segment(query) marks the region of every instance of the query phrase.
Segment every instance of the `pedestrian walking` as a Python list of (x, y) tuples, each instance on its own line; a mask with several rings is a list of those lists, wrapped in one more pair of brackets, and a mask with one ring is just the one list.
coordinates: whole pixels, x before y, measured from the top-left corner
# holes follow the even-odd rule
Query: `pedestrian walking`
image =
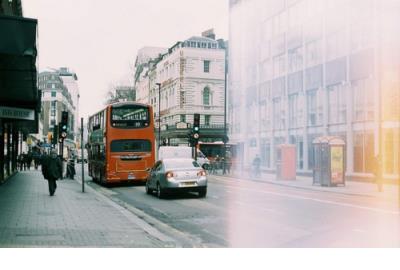
[(230, 174), (232, 163), (231, 156), (229, 152), (226, 153), (225, 161), (224, 174)]
[(19, 169), (21, 172), (23, 169), (23, 155), (21, 154), (19, 154), (17, 158)]
[(35, 170), (38, 170), (38, 166), (40, 165), (40, 152), (35, 152), (33, 155), (34, 164)]
[(32, 154), (33, 153), (29, 152), (25, 155), (25, 164), (27, 169), (30, 170), (31, 165), (32, 161)]
[(21, 172), (23, 168), (24, 172), (26, 170), (27, 160), (27, 155), (23, 152), (21, 155), (21, 161), (22, 165)]
[(68, 161), (67, 165), (66, 176), (67, 178), (74, 179), (75, 173), (76, 175), (75, 166), (75, 161), (73, 157), (71, 157)]
[(260, 167), (261, 163), (261, 159), (260, 158), (257, 154), (252, 163), (254, 170), (254, 175), (255, 177), (259, 177), (261, 174)]
[(50, 156), (46, 156), (43, 158), (42, 167), (42, 171), (44, 178), (48, 180), (48, 183), (50, 196), (53, 196), (57, 187), (56, 181), (61, 178), (62, 170), (62, 163), (60, 159), (57, 154), (56, 150), (52, 149)]

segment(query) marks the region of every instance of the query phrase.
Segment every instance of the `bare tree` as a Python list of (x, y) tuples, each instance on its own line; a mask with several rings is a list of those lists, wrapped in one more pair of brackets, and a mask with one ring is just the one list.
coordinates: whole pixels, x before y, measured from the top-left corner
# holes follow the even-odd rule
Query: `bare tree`
[(115, 84), (117, 83), (113, 83), (109, 85), (107, 94), (106, 95), (106, 99), (105, 104), (107, 105), (123, 101), (135, 101), (135, 92), (133, 87), (131, 86), (127, 86), (121, 83)]

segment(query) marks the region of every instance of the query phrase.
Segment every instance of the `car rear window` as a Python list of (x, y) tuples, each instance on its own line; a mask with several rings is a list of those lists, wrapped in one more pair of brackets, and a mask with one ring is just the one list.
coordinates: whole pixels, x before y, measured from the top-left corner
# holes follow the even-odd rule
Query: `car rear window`
[(151, 152), (151, 142), (147, 140), (136, 140), (131, 139), (127, 140), (115, 140), (111, 142), (111, 152)]
[(188, 159), (176, 159), (172, 160), (164, 160), (164, 164), (167, 170), (170, 169), (187, 169), (200, 168), (200, 166), (196, 161)]

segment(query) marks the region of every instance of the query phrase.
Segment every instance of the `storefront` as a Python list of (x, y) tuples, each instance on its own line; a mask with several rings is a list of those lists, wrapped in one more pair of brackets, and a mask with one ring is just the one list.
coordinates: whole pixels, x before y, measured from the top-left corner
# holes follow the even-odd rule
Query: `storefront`
[(38, 132), (38, 114), (40, 110), (40, 94), (37, 88), (37, 79), (36, 60), (37, 52), (36, 47), (37, 25), (37, 20), (13, 16), (6, 16), (0, 15), (0, 183), (15, 173), (17, 169), (17, 158), (22, 140), (29, 134)]

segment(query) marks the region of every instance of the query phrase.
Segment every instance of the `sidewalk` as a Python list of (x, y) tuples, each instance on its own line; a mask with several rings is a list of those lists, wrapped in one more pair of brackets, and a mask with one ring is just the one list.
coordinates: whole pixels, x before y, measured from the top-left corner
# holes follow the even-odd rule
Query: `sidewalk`
[(170, 246), (171, 244), (158, 238), (147, 231), (137, 216), (123, 208), (115, 205), (109, 200), (87, 188), (85, 193), (81, 193), (81, 185), (75, 180), (63, 180), (57, 182), (58, 187), (53, 198), (49, 196), (47, 181), (44, 180), (40, 172), (34, 170), (19, 173), (0, 186), (0, 247), (157, 247)]
[(263, 173), (259, 178), (253, 180), (247, 172), (238, 173), (240, 172), (234, 172), (230, 175), (226, 176), (219, 175), (219, 176), (229, 178), (261, 182), (284, 186), (287, 186), (295, 188), (313, 190), (325, 192), (329, 192), (350, 195), (377, 197), (383, 199), (394, 200), (398, 200), (399, 193), (399, 187), (396, 185), (384, 184), (382, 192), (378, 192), (377, 184), (373, 183), (368, 183), (352, 181), (346, 181), (345, 186), (329, 187), (325, 187), (317, 185), (313, 185), (312, 177), (297, 176), (296, 180), (277, 180), (274, 174)]

